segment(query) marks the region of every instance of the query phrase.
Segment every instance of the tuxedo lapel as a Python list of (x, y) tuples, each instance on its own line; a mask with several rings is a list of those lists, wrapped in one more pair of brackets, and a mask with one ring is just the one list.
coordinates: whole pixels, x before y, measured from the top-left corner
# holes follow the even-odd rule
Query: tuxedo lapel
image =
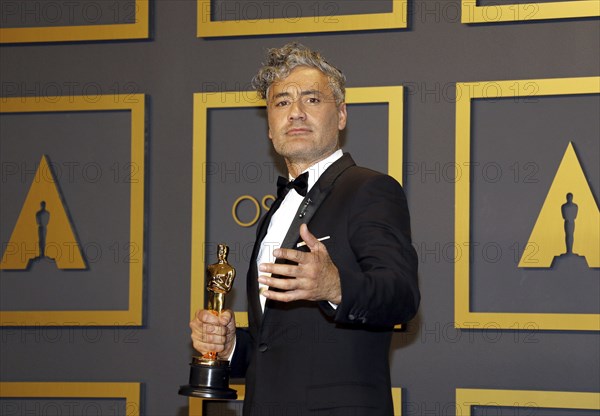
[(336, 180), (343, 171), (349, 167), (355, 164), (348, 152), (339, 159), (326, 169), (317, 182), (306, 196), (301, 204), (287, 233), (281, 246), (283, 248), (291, 248), (295, 249), (297, 243), (300, 238), (299, 233), (300, 224), (308, 224), (322, 203), (331, 191)]
[(281, 204), (282, 200), (278, 198), (274, 201), (269, 210), (263, 217), (259, 223), (257, 234), (253, 249), (252, 255), (250, 260), (249, 269), (247, 276), (247, 288), (249, 308), (252, 312), (249, 316), (249, 319), (254, 321), (250, 323), (253, 324), (258, 328), (262, 319), (262, 309), (260, 303), (259, 294), (257, 262), (258, 255), (262, 241), (267, 233), (268, 227), (274, 212), (278, 209)]
[(300, 224), (308, 224), (321, 204), (325, 199), (331, 190), (331, 187), (321, 190), (318, 186), (314, 186), (304, 199), (295, 215), (294, 220), (293, 220), (281, 246), (283, 248), (296, 248), (296, 244), (300, 238), (299, 233)]

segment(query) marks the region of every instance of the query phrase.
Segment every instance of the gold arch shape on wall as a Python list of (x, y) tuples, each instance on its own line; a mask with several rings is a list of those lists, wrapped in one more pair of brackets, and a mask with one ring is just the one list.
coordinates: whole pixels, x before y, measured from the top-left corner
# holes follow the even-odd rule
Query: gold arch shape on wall
[[(255, 92), (245, 91), (229, 92), (223, 93), (194, 93), (193, 119), (193, 168), (192, 191), (191, 282), (190, 319), (193, 319), (196, 311), (204, 306), (205, 267), (203, 250), (204, 250), (206, 227), (206, 183), (202, 179), (208, 173), (203, 170), (207, 168), (207, 140), (208, 110), (214, 108), (266, 107), (265, 101), (257, 97)], [(398, 86), (380, 87), (347, 88), (346, 93), (346, 100), (347, 104), (388, 103), (388, 173), (402, 184), (403, 175), (403, 86)], [(236, 324), (240, 327), (248, 327), (248, 319), (247, 312), (235, 311)]]
[(7, 43), (31, 43), (52, 42), (75, 41), (94, 41), (128, 39), (145, 39), (149, 37), (149, 0), (135, 0), (135, 23), (98, 24), (62, 26), (21, 27), (9, 28), (0, 28), (0, 44)]
[[(189, 416), (204, 416), (204, 399), (198, 398), (190, 398), (188, 402), (189, 404)], [(392, 396), (394, 412), (394, 416), (402, 416), (402, 388), (392, 387)], [(237, 391), (238, 395), (238, 401), (243, 401), (245, 397), (245, 385), (241, 384), (234, 384), (229, 387)]]
[(85, 96), (20, 97), (0, 98), (0, 113), (78, 112), (83, 111), (131, 111), (131, 165), (137, 167), (136, 177), (137, 181), (131, 180), (130, 187), (129, 228), (130, 244), (137, 248), (137, 254), (132, 253), (129, 263), (128, 310), (102, 310), (0, 311), (0, 326), (142, 326), (144, 242), (144, 204), (145, 122), (145, 94), (135, 94), (119, 95), (96, 95), (91, 99)]
[(470, 389), (464, 389), (458, 388), (456, 391), (456, 416), (472, 416), (472, 406), (486, 407), (484, 406), (505, 407), (530, 408), (547, 408), (566, 409), (589, 410), (600, 410), (600, 393), (552, 391), (514, 390)]
[(128, 416), (140, 416), (140, 383), (124, 382), (0, 382), (0, 397), (5, 398), (24, 399), (28, 398), (35, 399), (125, 399), (125, 414)]
[[(491, 81), (457, 83), (456, 116), (456, 166), (471, 166), (471, 105), (473, 99), (494, 99), (502, 97), (524, 97), (528, 98), (540, 96), (595, 94), (600, 93), (600, 77)], [(455, 328), (485, 329), (566, 330), (581, 331), (600, 331), (600, 314), (556, 313), (515, 313), (493, 312), (470, 312), (470, 257), (469, 250), (465, 250), (455, 261)], [(460, 180), (455, 181), (455, 244), (465, 248), (470, 246), (470, 170), (466, 169)]]
[(242, 19), (226, 21), (211, 21), (212, 9), (212, 0), (197, 0), (197, 37), (219, 37), (303, 33), (378, 30), (391, 29), (403, 29), (407, 27), (407, 0), (392, 0), (392, 13), (381, 13), (346, 15), (333, 15), (286, 18), (269, 18), (249, 20)]
[(491, 23), (515, 21), (530, 21), (554, 19), (577, 18), (596, 17), (600, 16), (600, 2), (597, 0), (575, 0), (551, 2), (535, 2), (520, 4), (497, 4), (485, 6), (477, 6), (477, 0), (462, 0), (461, 7), (461, 23)]

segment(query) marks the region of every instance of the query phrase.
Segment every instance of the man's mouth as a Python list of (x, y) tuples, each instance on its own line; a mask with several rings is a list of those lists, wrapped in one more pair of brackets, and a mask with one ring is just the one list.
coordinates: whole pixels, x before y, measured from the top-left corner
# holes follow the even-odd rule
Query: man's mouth
[(294, 128), (290, 129), (287, 131), (286, 132), (287, 135), (298, 135), (305, 134), (310, 132), (312, 131), (308, 128), (296, 127), (298, 128)]

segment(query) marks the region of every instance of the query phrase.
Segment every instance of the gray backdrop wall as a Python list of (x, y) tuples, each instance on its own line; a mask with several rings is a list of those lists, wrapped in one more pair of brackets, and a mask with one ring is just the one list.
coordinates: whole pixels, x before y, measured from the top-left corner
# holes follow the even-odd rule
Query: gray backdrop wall
[[(246, 90), (267, 49), (295, 40), (319, 50), (347, 75), (348, 87), (405, 87), (400, 97), (349, 104), (349, 124), (342, 142), (359, 163), (382, 171), (398, 172), (408, 196), (423, 301), (417, 318), (394, 336), (391, 354), (392, 386), (402, 389), (401, 414), (556, 415), (598, 415), (600, 406), (600, 272), (569, 258), (549, 268), (522, 269), (518, 263), (569, 141), (573, 143), (596, 203), (600, 186), (598, 77), (586, 93), (535, 94), (538, 80), (600, 76), (600, 26), (597, 16), (461, 23), (461, 1), (345, 1), (213, 2), (209, 18), (230, 23), (251, 19), (255, 34), (196, 36), (206, 21), (198, 21), (195, 0), (149, 1), (147, 33), (98, 38), (36, 42), (6, 29), (68, 25), (128, 25), (145, 2), (46, 2), (1, 0), (0, 61), (1, 78), (0, 157), (2, 163), (0, 240), (4, 254), (42, 155), (47, 154), (87, 264), (87, 270), (60, 271), (52, 262), (37, 262), (24, 271), (2, 270), (0, 278), (2, 321), (0, 346), (1, 414), (103, 414), (187, 415), (199, 410), (176, 392), (187, 380), (192, 349), (189, 337), (190, 299), (202, 300), (202, 293), (189, 293), (204, 276), (192, 267), (215, 262), (215, 244), (223, 240), (231, 246), (230, 262), (239, 270), (230, 304), (238, 312), (245, 311), (245, 273), (256, 226), (241, 227), (231, 212), (236, 199), (246, 195), (235, 211), (239, 222), (251, 222), (256, 212), (252, 201), (274, 193), (275, 181), (284, 167), (271, 149), (266, 134), (266, 119), (259, 106), (232, 106), (252, 99), (252, 95), (226, 93)], [(458, 83), (532, 79), (533, 90), (493, 93), (470, 104), (470, 166), (457, 164), (457, 115)], [(487, 321), (457, 319), (455, 300), (456, 265), (469, 252), (467, 311), (527, 314), (513, 326)], [(132, 262), (142, 263), (141, 316), (105, 322), (76, 311), (131, 310)], [(406, 28), (358, 30), (360, 25), (345, 27), (342, 15), (389, 14), (406, 6)], [(465, 215), (455, 209), (455, 189), (466, 179), (470, 184), (470, 250), (455, 238), (455, 218)], [(466, 396), (489, 389), (508, 395), (510, 403), (483, 399), (485, 406), (456, 406), (458, 389), (469, 389)], [(86, 105), (112, 95), (123, 107), (56, 109), (53, 96)], [(144, 131), (141, 147), (131, 147), (133, 115), (143, 103)], [(80, 393), (101, 386), (130, 387), (133, 382), (132, 399), (125, 403), (126, 394)], [(203, 414), (239, 414), (240, 404), (206, 404)], [(545, 401), (556, 392), (597, 393), (564, 399), (566, 410)], [(296, 16), (326, 18), (321, 28), (310, 34)], [(284, 34), (268, 33), (269, 23), (255, 19), (287, 18)], [(541, 315), (562, 314), (562, 328), (543, 327)], [(130, 199), (134, 184), (143, 179), (142, 210)], [(549, 1), (528, 4), (526, 13), (541, 16)], [(143, 239), (133, 241), (129, 228), (143, 218)], [(68, 322), (58, 322), (49, 311), (75, 311)], [(205, 224), (204, 236), (193, 236), (192, 218)], [(491, 13), (507, 2), (479, 1)], [(194, 133), (202, 114), (208, 114), (204, 133)], [(201, 135), (206, 135), (206, 157), (198, 156)], [(571, 331), (583, 314), (591, 326)], [(537, 396), (505, 391), (546, 391), (551, 395)], [(146, 165), (130, 163), (141, 148)], [(389, 154), (389, 143), (400, 144), (403, 154)], [(22, 319), (19, 311), (39, 311), (33, 318)], [(218, 104), (193, 107), (195, 98)], [(583, 1), (561, 2), (575, 11)], [(397, 120), (404, 121), (399, 132), (389, 134)], [(400, 99), (402, 111), (388, 102)], [(192, 209), (202, 205), (206, 215)]]

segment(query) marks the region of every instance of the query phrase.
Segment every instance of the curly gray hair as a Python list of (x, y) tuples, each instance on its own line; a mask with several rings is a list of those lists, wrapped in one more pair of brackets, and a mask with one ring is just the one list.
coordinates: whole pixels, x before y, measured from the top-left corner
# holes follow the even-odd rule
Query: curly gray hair
[(328, 77), (330, 87), (332, 90), (336, 104), (339, 105), (345, 101), (345, 77), (341, 71), (326, 61), (319, 52), (312, 50), (301, 44), (295, 42), (291, 42), (280, 48), (273, 48), (268, 50), (267, 59), (263, 66), (252, 80), (252, 85), (256, 90), (261, 98), (266, 99), (268, 96), (269, 87), (275, 82), (283, 79), (289, 75), (295, 67), (304, 66), (318, 69)]

